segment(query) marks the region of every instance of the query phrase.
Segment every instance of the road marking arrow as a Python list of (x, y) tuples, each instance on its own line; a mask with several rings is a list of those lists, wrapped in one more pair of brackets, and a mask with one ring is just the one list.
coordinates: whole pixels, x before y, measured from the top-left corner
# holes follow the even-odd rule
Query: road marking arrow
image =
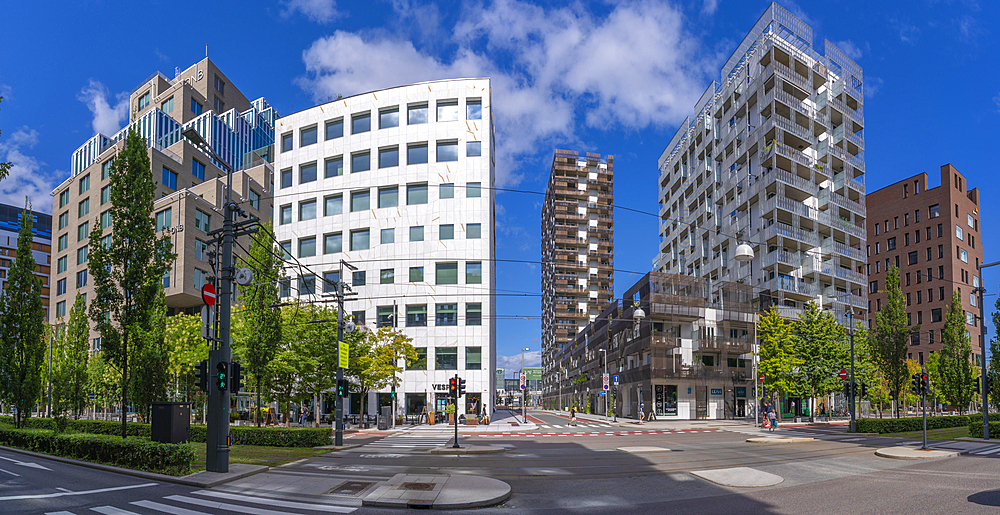
[(27, 462), (23, 462), (10, 458), (0, 456), (0, 459), (6, 460), (14, 463), (18, 465), (39, 469), (44, 470), (51, 471), (51, 469), (35, 463)]

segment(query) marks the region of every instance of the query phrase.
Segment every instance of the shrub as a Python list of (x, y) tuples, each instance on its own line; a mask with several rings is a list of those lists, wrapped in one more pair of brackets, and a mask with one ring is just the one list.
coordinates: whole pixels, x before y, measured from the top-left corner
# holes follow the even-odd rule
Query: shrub
[[(910, 417), (909, 418), (857, 419), (857, 431), (883, 434), (890, 433), (897, 433), (923, 430), (923, 417)], [(938, 417), (927, 417), (927, 429), (937, 429), (962, 426), (968, 424), (969, 416), (940, 416)]]
[[(982, 417), (980, 414), (977, 420), (970, 422), (969, 427), (969, 436), (976, 438), (983, 438), (983, 430)], [(989, 428), (991, 438), (995, 438), (1000, 437), (1000, 421), (994, 421), (992, 416), (990, 417)]]

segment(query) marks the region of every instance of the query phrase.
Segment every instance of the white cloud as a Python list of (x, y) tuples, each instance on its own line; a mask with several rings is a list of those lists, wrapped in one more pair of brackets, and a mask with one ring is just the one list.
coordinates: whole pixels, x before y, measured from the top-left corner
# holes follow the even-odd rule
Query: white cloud
[[(509, 356), (497, 355), (497, 368), (502, 368), (509, 371), (512, 370), (521, 370), (521, 354), (519, 353), (515, 355)], [(541, 360), (541, 351), (529, 351), (524, 353), (524, 367), (536, 367), (540, 366)]]
[(93, 116), (92, 125), (94, 132), (110, 136), (120, 130), (128, 119), (129, 95), (126, 91), (116, 95), (115, 103), (113, 107), (108, 100), (108, 90), (101, 82), (90, 80), (88, 85), (82, 89), (77, 98), (86, 104)]
[(833, 43), (849, 57), (856, 62), (863, 57), (863, 53), (861, 48), (850, 40), (846, 40)]
[(339, 16), (336, 6), (335, 0), (289, 0), (283, 13), (287, 17), (292, 15), (297, 11), (304, 15), (311, 20), (318, 23), (328, 23)]
[(44, 164), (24, 152), (38, 143), (38, 132), (27, 127), (22, 127), (9, 136), (4, 134), (0, 142), (0, 161), (12, 163), (9, 175), (0, 184), (0, 203), (23, 207), (26, 197), (30, 200), (33, 210), (51, 214), (52, 202), (50, 192), (57, 184), (49, 174), (42, 174), (41, 169)]
[(521, 178), (513, 173), (520, 161), (549, 151), (556, 146), (570, 147), (582, 145), (577, 130), (582, 125), (603, 130), (621, 128), (636, 130), (652, 125), (675, 124), (687, 116), (708, 82), (717, 55), (706, 56), (683, 27), (682, 13), (663, 2), (628, 3), (615, 7), (605, 18), (595, 18), (575, 4), (571, 7), (547, 9), (514, 0), (498, 0), (484, 7), (471, 7), (451, 30), (443, 26), (439, 37), (450, 38), (452, 54), (443, 58), (418, 49), (411, 41), (399, 37), (339, 31), (314, 42), (302, 55), (308, 73), (298, 83), (319, 101), (421, 81), (466, 77), (491, 77), (497, 142), (498, 186), (516, 184)]
[(702, 10), (702, 14), (709, 15), (709, 16), (714, 14), (718, 7), (719, 0), (704, 0), (704, 2)]
[(883, 85), (884, 83), (883, 79), (868, 75), (869, 76), (865, 76), (865, 81), (863, 89), (865, 97), (872, 97), (876, 95)]

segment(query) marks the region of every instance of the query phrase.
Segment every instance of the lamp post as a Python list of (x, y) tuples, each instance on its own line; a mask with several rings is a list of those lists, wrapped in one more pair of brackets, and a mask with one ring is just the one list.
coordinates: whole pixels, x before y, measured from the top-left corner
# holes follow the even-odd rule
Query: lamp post
[[(752, 349), (753, 355), (754, 397), (755, 427), (758, 425), (759, 403), (759, 384), (758, 363), (759, 353), (757, 347), (756, 333), (757, 319), (756, 321), (757, 314), (755, 309), (753, 315)], [(753, 248), (748, 243), (741, 243), (736, 247), (734, 258), (738, 261), (744, 263), (750, 263), (755, 257)], [(752, 276), (752, 262), (750, 265), (750, 274), (751, 300), (750, 298), (751, 309), (753, 309), (753, 304), (752, 293), (753, 289)]]
[[(605, 420), (607, 421), (608, 402), (610, 398), (610, 387), (608, 390), (604, 390), (605, 404)], [(607, 349), (598, 349), (599, 352), (603, 353), (604, 357), (604, 375), (606, 376), (608, 375), (607, 364)]]
[(526, 393), (528, 386), (526, 373), (524, 369), (524, 352), (529, 351), (529, 348), (522, 348), (522, 361), (521, 374), (523, 374), (525, 378), (523, 388), (521, 389), (522, 397), (522, 417), (525, 424), (527, 424), (526, 415)]
[(984, 315), (984, 308), (985, 280), (982, 273), (982, 269), (1000, 264), (1000, 261), (977, 266), (980, 283), (979, 287), (975, 289), (978, 293), (979, 297), (980, 340), (982, 360), (981, 373), (981, 378), (983, 413), (983, 436), (985, 440), (989, 440), (988, 399), (988, 384), (985, 336), (987, 330)]
[[(632, 316), (633, 320), (633, 339), (638, 338), (639, 336), (640, 322), (646, 315), (637, 302), (634, 304), (634, 308)], [(640, 405), (642, 404), (642, 384), (637, 385), (639, 389), (638, 394)], [(643, 413), (639, 413), (639, 423), (642, 424)]]

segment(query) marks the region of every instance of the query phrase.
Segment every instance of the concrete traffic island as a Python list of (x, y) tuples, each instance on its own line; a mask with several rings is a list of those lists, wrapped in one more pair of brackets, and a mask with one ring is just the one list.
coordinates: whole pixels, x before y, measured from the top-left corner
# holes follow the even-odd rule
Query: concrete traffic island
[(757, 488), (777, 485), (783, 481), (783, 477), (748, 467), (737, 467), (733, 468), (691, 471), (690, 474), (716, 484), (729, 487), (750, 488)]
[(875, 451), (875, 455), (880, 457), (894, 459), (911, 460), (932, 459), (954, 457), (967, 453), (967, 451), (951, 451), (931, 449), (925, 450), (917, 447), (905, 446), (892, 447), (882, 448)]
[(511, 494), (510, 485), (498, 480), (479, 476), (460, 475), (454, 476), (442, 475), (398, 474), (386, 482), (378, 486), (362, 500), (362, 506), (405, 508), (454, 509), (475, 508), (491, 506), (507, 501)]
[(438, 447), (430, 450), (430, 454), (449, 455), (470, 455), (493, 454), (499, 454), (505, 452), (505, 448), (489, 445), (467, 445), (456, 448), (450, 446)]
[(780, 444), (808, 442), (809, 441), (814, 441), (814, 438), (810, 437), (795, 437), (773, 436), (766, 436), (764, 437), (756, 437), (747, 439), (746, 442), (751, 443)]

